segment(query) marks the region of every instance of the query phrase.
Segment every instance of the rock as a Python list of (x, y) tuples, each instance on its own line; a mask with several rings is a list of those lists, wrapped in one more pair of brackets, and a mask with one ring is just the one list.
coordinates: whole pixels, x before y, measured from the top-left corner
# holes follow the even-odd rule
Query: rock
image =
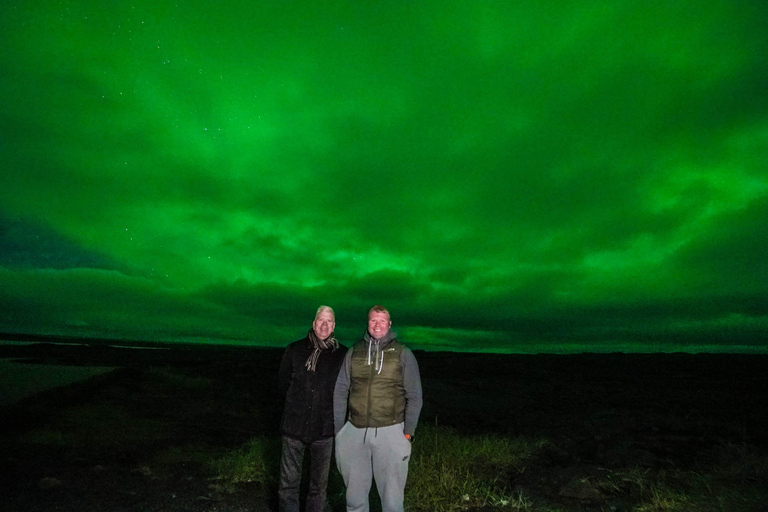
[(583, 478), (581, 479), (574, 479), (560, 489), (558, 494), (561, 496), (576, 499), (582, 501), (593, 503), (606, 501), (603, 493), (590, 482), (589, 479)]

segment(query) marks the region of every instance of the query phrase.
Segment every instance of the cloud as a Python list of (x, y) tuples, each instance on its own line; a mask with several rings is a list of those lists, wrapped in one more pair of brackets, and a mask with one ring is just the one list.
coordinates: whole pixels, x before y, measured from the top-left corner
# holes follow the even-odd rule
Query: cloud
[[(0, 92), (6, 100), (1, 117), (0, 262), (8, 303), (1, 330), (109, 333), (121, 337), (289, 341), (306, 330), (319, 303), (336, 308), (339, 332), (348, 339), (359, 337), (369, 307), (378, 302), (390, 307), (399, 329), (427, 346), (533, 350), (537, 346), (641, 347), (645, 339), (701, 347), (700, 335), (732, 345), (726, 338), (759, 339), (766, 291), (764, 210), (768, 189), (763, 156), (768, 148), (766, 72), (768, 10), (760, 2), (705, 1), (662, 5), (580, 2), (567, 5), (363, 2), (352, 7), (218, 4), (178, 6), (137, 1), (129, 5), (10, 1), (0, 7)], [(746, 326), (740, 335), (730, 321)]]

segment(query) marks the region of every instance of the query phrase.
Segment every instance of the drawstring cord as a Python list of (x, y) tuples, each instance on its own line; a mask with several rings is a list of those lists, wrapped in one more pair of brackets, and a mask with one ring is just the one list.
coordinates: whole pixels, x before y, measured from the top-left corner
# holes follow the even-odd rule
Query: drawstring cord
[[(380, 349), (377, 343), (377, 352), (381, 352), (377, 367), (377, 374), (381, 373), (383, 367), (384, 351)], [(371, 350), (373, 343), (369, 341), (368, 346), (367, 365), (371, 365), (372, 361), (371, 360)]]
[[(365, 444), (369, 428), (367, 426), (364, 433), (363, 442), (362, 440), (363, 444)], [(378, 427), (375, 427), (375, 432), (374, 434), (377, 439), (378, 431)]]

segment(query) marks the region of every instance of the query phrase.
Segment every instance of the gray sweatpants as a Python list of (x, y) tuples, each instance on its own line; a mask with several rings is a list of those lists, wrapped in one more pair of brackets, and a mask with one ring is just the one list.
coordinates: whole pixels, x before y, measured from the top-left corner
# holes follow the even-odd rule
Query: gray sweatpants
[(374, 479), (382, 504), (382, 512), (404, 512), (403, 499), (412, 444), (404, 437), (402, 423), (385, 427), (358, 428), (347, 422), (336, 435), (335, 452), (337, 465), (346, 486), (346, 500), (347, 512), (369, 512), (369, 502), (368, 497)]

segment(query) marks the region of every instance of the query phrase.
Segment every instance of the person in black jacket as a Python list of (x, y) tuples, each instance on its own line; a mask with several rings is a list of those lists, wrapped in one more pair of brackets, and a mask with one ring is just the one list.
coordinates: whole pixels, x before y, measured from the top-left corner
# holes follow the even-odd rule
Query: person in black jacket
[(287, 346), (282, 358), (279, 373), (279, 390), (285, 398), (281, 423), (282, 451), (280, 470), (279, 499), (280, 512), (299, 512), (299, 488), (305, 450), (309, 447), (310, 467), (310, 479), (306, 501), (306, 512), (324, 512), (326, 490), (334, 439), (333, 397), (336, 380), (347, 349), (334, 338), (335, 318), (333, 310), (327, 306), (321, 306), (317, 311), (313, 324), (306, 337)]

